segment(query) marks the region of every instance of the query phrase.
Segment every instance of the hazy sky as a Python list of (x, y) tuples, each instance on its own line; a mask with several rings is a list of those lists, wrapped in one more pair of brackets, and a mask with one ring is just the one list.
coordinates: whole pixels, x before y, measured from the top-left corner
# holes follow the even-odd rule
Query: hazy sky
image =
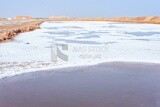
[(60, 16), (81, 17), (106, 17), (125, 16), (160, 16), (160, 0), (0, 0), (0, 17), (13, 17), (19, 15), (27, 15), (37, 17)]

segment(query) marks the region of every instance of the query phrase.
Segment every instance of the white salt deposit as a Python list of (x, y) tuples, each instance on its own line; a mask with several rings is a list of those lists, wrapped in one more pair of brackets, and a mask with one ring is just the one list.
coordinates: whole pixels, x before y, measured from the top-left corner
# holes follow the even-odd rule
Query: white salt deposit
[(72, 66), (89, 65), (94, 64), (111, 61), (116, 61), (139, 62), (160, 63), (160, 25), (148, 24), (128, 24), (124, 23), (104, 22), (46, 22), (41, 25), (41, 29), (30, 32), (21, 34), (16, 37), (13, 41), (5, 43), (0, 44), (0, 73), (1, 77), (10, 76), (17, 74), (29, 72), (37, 70), (55, 68), (65, 67)]

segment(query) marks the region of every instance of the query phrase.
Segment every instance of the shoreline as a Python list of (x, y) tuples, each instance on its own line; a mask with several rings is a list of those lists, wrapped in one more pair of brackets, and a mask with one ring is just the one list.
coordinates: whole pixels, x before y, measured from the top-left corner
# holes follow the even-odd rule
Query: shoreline
[(158, 63), (154, 62), (146, 62), (130, 61), (107, 61), (105, 62), (98, 63), (86, 65), (72, 65), (60, 66), (56, 66), (44, 68), (40, 68), (29, 70), (23, 70), (20, 72), (14, 74), (6, 75), (2, 74), (4, 75), (1, 74), (0, 79), (1, 80), (9, 78), (13, 78), (17, 76), (25, 75), (34, 73), (39, 72), (47, 71), (60, 70), (68, 69), (77, 68), (84, 68), (92, 66), (96, 66), (106, 64), (110, 65), (111, 64), (121, 64), (119, 65), (128, 64), (142, 65), (149, 66), (155, 66), (153, 65), (158, 66), (160, 67), (160, 63), (156, 62)]

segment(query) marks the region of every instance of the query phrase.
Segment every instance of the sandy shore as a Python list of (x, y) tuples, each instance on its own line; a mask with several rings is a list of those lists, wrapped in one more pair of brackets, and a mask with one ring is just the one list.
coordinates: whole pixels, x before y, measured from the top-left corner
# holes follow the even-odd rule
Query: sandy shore
[(31, 73), (15, 76), (10, 78), (2, 79), (0, 82), (0, 107), (160, 107), (160, 77), (159, 79), (160, 72), (160, 65), (156, 64), (138, 63), (109, 62), (111, 63), (107, 63), (91, 66), (80, 67), (61, 69), (44, 71)]

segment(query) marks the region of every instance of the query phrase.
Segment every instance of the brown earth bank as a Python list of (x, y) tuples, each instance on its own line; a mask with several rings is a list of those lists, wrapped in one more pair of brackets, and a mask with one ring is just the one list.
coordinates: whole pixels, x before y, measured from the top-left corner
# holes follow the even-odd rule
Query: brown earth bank
[(0, 21), (7, 20), (17, 21), (28, 20), (32, 20), (36, 21), (38, 20), (49, 21), (47, 20), (52, 21), (106, 21), (121, 22), (127, 22), (132, 23), (130, 22), (139, 23), (145, 23), (156, 24), (160, 24), (160, 17), (158, 16), (151, 16), (135, 17), (121, 17), (109, 18), (105, 17), (89, 18), (75, 18), (63, 16), (51, 16), (47, 18), (36, 18), (28, 16), (17, 16), (13, 18), (0, 18)]
[(0, 42), (2, 42), (6, 40), (9, 40), (16, 36), (17, 34), (25, 32), (32, 31), (41, 27), (39, 26), (44, 22), (42, 21), (36, 21), (22, 22), (17, 22), (16, 24), (14, 23), (13, 25), (13, 21), (8, 22), (12, 24), (8, 24), (4, 25), (6, 24), (0, 26)]
[(130, 17), (125, 17), (111, 18), (104, 18), (106, 17), (102, 18), (103, 17), (95, 18), (76, 18), (62, 17), (49, 17), (48, 20), (59, 21), (107, 21), (118, 22), (122, 22), (137, 23), (141, 23), (156, 24), (160, 24), (160, 17), (155, 16), (151, 16), (149, 17), (132, 17), (134, 18)]
[(160, 17), (138, 17), (132, 18), (126, 17), (122, 17), (120, 18), (114, 18), (108, 19), (109, 21), (122, 22), (128, 22), (141, 23), (155, 24), (160, 24)]

